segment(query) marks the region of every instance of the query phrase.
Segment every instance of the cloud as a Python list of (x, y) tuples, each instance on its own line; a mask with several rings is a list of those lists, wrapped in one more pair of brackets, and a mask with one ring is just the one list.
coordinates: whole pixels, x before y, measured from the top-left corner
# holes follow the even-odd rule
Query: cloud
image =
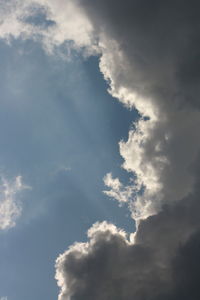
[(22, 212), (22, 204), (19, 197), (19, 193), (25, 189), (30, 188), (22, 183), (22, 178), (21, 176), (17, 176), (11, 181), (10, 181), (3, 177), (1, 177), (0, 194), (0, 230), (5, 230), (13, 227), (16, 225), (16, 221), (20, 216)]
[[(181, 9), (179, 9), (179, 1), (163, 3), (154, 2), (150, 5), (145, 1), (126, 1), (123, 6), (113, 1), (96, 1), (93, 5), (88, 1), (81, 1), (94, 25), (99, 37), (102, 54), (100, 61), (100, 67), (106, 79), (110, 80), (110, 93), (128, 106), (135, 107), (143, 117), (136, 125), (135, 130), (130, 130), (128, 142), (120, 142), (120, 151), (125, 161), (124, 168), (134, 173), (138, 179), (138, 189), (144, 188), (143, 196), (139, 194), (135, 202), (133, 214), (136, 219), (145, 218), (159, 211), (166, 203), (179, 201), (193, 190), (195, 179), (193, 174), (189, 170), (194, 163), (198, 156), (200, 146), (198, 136), (195, 128), (199, 127), (200, 114), (197, 108), (198, 86), (195, 82), (197, 74), (196, 68), (190, 66), (192, 59), (190, 54), (194, 49), (196, 58), (198, 46), (198, 31), (195, 27), (199, 17), (194, 12), (198, 10), (198, 4), (194, 1), (193, 5), (189, 4), (185, 0)], [(183, 82), (182, 78), (188, 76), (188, 80)], [(187, 11), (192, 11), (190, 15)], [(193, 76), (193, 80), (189, 79)]]
[(194, 195), (189, 198), (183, 200), (172, 207), (171, 205), (167, 207), (159, 213), (148, 218), (140, 223), (133, 244), (125, 232), (106, 222), (94, 224), (88, 233), (88, 237), (89, 241), (85, 243), (76, 243), (67, 250), (66, 252), (59, 256), (56, 262), (56, 278), (61, 289), (58, 300), (72, 300), (70, 299), (83, 300), (102, 299), (107, 300), (112, 299), (163, 300), (169, 300), (188, 299), (189, 295), (193, 295), (193, 299), (197, 300), (200, 295), (200, 289), (198, 288), (199, 264), (198, 265), (199, 257), (200, 225), (199, 218), (199, 199)]
[(120, 182), (118, 178), (113, 178), (111, 173), (108, 173), (104, 178), (104, 184), (111, 190), (105, 190), (104, 193), (108, 196), (115, 199), (120, 203), (132, 202), (134, 196), (136, 192), (136, 189), (132, 182), (132, 185), (126, 186), (124, 187), (122, 183)]
[(95, 0), (63, 1), (43, 0), (34, 2), (38, 8), (40, 20), (37, 20), (32, 2), (28, 1), (9, 1), (2, 5), (0, 15), (5, 17), (1, 22), (0, 37), (9, 40), (11, 36), (17, 38), (32, 38), (41, 41), (46, 50), (50, 52), (57, 47), (65, 45), (92, 55), (99, 54), (100, 70), (109, 84), (109, 92), (126, 106), (137, 110), (141, 116), (129, 133), (128, 140), (119, 142), (120, 152), (124, 159), (123, 168), (132, 174), (134, 185), (123, 186), (120, 179), (114, 178), (109, 174), (105, 177), (105, 183), (109, 189), (106, 194), (115, 198), (120, 202), (128, 203), (137, 226), (137, 230), (131, 237), (131, 243), (123, 231), (108, 223), (98, 223), (89, 230), (87, 243), (76, 243), (56, 260), (56, 276), (61, 291), (58, 300), (111, 299), (160, 300), (199, 299), (200, 293), (198, 282), (199, 274), (198, 254), (200, 235), (199, 208), (199, 165), (200, 141), (199, 137), (200, 117), (199, 103), (200, 93), (200, 68), (199, 63), (200, 49), (199, 30), (200, 6), (198, 1), (176, 0), (163, 1), (131, 0), (120, 1), (116, 0)]
[(93, 30), (97, 37), (100, 54), (100, 69), (110, 86), (110, 93), (128, 107), (137, 109), (141, 117), (129, 134), (128, 140), (120, 142), (120, 152), (124, 160), (123, 168), (133, 174), (135, 195), (128, 194), (129, 186), (123, 186), (120, 181), (109, 174), (105, 177), (105, 184), (111, 189), (105, 193), (121, 202), (129, 202), (133, 217), (137, 223), (137, 230), (129, 242), (126, 236), (117, 233), (117, 229), (113, 232), (107, 223), (107, 230), (101, 230), (101, 224), (92, 229), (93, 234), (87, 243), (74, 245), (57, 260), (57, 277), (61, 291), (59, 300), (74, 299), (101, 299), (172, 300), (192, 298), (199, 299), (198, 277), (199, 243), (199, 158), (200, 146), (198, 129), (200, 124), (199, 97), (200, 96), (199, 85), (200, 70), (197, 62), (200, 53), (199, 32), (199, 3), (195, 1), (139, 1), (135, 0), (122, 2), (113, 0), (93, 2), (86, 0), (79, 1), (93, 26)]
[[(0, 12), (0, 38), (9, 41), (10, 43), (13, 38), (29, 39), (33, 39), (42, 43), (47, 52), (52, 53), (56, 48), (64, 44), (65, 46), (67, 57), (67, 49), (74, 48), (78, 49), (80, 48), (84, 48), (86, 53), (89, 49), (86, 51), (87, 46), (92, 44), (93, 37), (91, 24), (88, 18), (86, 18), (81, 7), (77, 6), (77, 1), (70, 1), (72, 0), (64, 1), (42, 0), (26, 0), (22, 2), (18, 0), (3, 1), (5, 2), (1, 5)], [(96, 47), (90, 47), (90, 53), (94, 52)], [(70, 47), (66, 46), (70, 43)]]

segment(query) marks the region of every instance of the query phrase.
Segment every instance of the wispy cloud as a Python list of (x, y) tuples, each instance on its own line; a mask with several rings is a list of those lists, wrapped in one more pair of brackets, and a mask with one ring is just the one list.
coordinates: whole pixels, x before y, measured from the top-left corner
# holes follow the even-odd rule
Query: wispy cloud
[(60, 45), (65, 44), (67, 50), (67, 42), (72, 47), (77, 49), (81, 48), (91, 52), (95, 51), (96, 46), (91, 47), (93, 43), (91, 42), (93, 38), (91, 23), (84, 13), (80, 6), (77, 6), (77, 1), (69, 1), (37, 0), (34, 1), (30, 0), (26, 0), (22, 2), (18, 0), (16, 1), (10, 0), (1, 5), (0, 10), (0, 37), (10, 42), (14, 38), (18, 38), (25, 39), (29, 38), (40, 41), (46, 50), (51, 53)]
[(132, 202), (137, 192), (137, 188), (136, 187), (133, 183), (129, 185), (125, 186), (122, 184), (118, 178), (113, 178), (112, 174), (110, 173), (108, 173), (104, 178), (104, 183), (107, 188), (109, 188), (109, 190), (105, 190), (104, 193), (108, 196), (117, 200), (120, 204), (124, 203), (128, 203)]
[(3, 230), (11, 228), (15, 226), (17, 220), (20, 216), (22, 212), (22, 203), (20, 199), (20, 194), (23, 190), (31, 188), (22, 183), (22, 176), (18, 176), (13, 179), (14, 180), (9, 180), (5, 177), (1, 177), (0, 192), (0, 230)]

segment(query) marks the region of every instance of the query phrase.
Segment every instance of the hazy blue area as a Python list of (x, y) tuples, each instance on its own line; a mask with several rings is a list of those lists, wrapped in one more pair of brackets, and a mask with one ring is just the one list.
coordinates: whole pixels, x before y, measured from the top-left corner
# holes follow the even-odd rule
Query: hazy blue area
[(127, 134), (132, 122), (136, 116), (135, 112), (127, 110), (107, 93), (107, 86), (98, 69), (98, 58), (91, 58), (87, 61), (74, 54), (70, 61), (65, 61), (55, 55), (47, 56), (38, 44), (30, 41), (23, 42), (18, 40), (12, 42), (11, 47), (0, 41), (0, 88), (1, 92), (0, 101), (0, 171), (9, 178), (21, 174), (24, 182), (33, 188), (23, 193), (23, 213), (15, 228), (0, 233), (0, 296), (7, 296), (9, 300), (29, 300), (42, 299), (55, 300), (57, 296), (57, 289), (54, 277), (54, 262), (57, 256), (75, 241), (84, 241), (86, 237), (85, 233), (94, 222), (105, 220), (110, 221), (130, 232), (134, 225), (128, 217), (128, 211), (125, 207), (121, 208), (113, 201), (107, 198), (102, 192), (104, 188), (102, 179), (106, 173), (112, 171), (114, 176), (120, 176), (124, 181), (128, 180), (128, 175), (120, 167), (122, 163), (118, 148), (119, 139), (127, 138)]

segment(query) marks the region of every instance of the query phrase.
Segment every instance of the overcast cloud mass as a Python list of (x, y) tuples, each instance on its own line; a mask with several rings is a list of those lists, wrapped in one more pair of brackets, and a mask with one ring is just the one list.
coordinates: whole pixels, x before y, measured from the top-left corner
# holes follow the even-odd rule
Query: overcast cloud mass
[(64, 45), (65, 51), (60, 52), (64, 59), (69, 58), (71, 49), (81, 52), (83, 56), (98, 55), (100, 71), (109, 84), (109, 92), (128, 108), (135, 108), (141, 116), (129, 132), (128, 139), (120, 141), (119, 146), (121, 155), (124, 159), (123, 168), (132, 174), (132, 181), (124, 185), (110, 173), (105, 176), (106, 194), (121, 203), (126, 203), (130, 208), (132, 217), (136, 222), (136, 232), (129, 238), (126, 233), (112, 224), (105, 222), (95, 224), (88, 230), (88, 243), (75, 243), (64, 253), (59, 256), (56, 262), (56, 277), (60, 289), (59, 300), (133, 300), (169, 300), (200, 299), (199, 278), (200, 273), (199, 256), (200, 243), (199, 198), (199, 179), (200, 143), (199, 135), (200, 119), (200, 68), (199, 64), (200, 48), (200, 1), (171, 0), (167, 1), (127, 0), (123, 1), (113, 0), (101, 0), (91, 1), (87, 0), (59, 1), (47, 0), (27, 1), (10, 1), (1, 6), (1, 18), (0, 37), (11, 43), (13, 38), (32, 38), (41, 42), (45, 50), (50, 54), (60, 51), (59, 47)]

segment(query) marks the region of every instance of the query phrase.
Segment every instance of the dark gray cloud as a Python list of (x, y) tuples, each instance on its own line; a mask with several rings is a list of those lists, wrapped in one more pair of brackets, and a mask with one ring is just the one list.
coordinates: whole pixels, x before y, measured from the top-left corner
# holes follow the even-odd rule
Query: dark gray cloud
[(129, 63), (129, 67), (126, 76), (121, 76), (122, 84), (134, 90), (138, 90), (140, 94), (151, 94), (174, 104), (180, 100), (182, 104), (184, 99), (186, 102), (198, 104), (196, 94), (199, 90), (198, 80), (200, 76), (198, 58), (200, 50), (199, 25), (199, 14), (200, 6), (199, 1), (194, 0), (190, 1), (187, 0), (163, 1), (154, 0), (150, 2), (145, 0), (139, 1), (125, 0), (122, 5), (121, 1), (99, 1), (81, 0), (80, 2), (88, 13), (90, 19), (91, 19), (98, 34), (104, 32), (111, 39), (116, 40), (125, 57)]
[(198, 283), (199, 273), (199, 247), (200, 243), (199, 200), (194, 194), (189, 199), (185, 199), (180, 203), (175, 206), (166, 207), (158, 214), (150, 217), (146, 220), (141, 222), (135, 240), (135, 244), (129, 243), (125, 235), (116, 229), (114, 225), (105, 223), (101, 224), (96, 224), (89, 232), (90, 241), (86, 244), (75, 244), (68, 251), (58, 258), (57, 263), (57, 279), (60, 281), (63, 291), (59, 299), (63, 300), (68, 299), (80, 300), (121, 299), (129, 300), (133, 299), (142, 300), (150, 299), (155, 300), (171, 300), (188, 299), (191, 297), (196, 300), (199, 299), (200, 291)]
[[(111, 81), (111, 93), (124, 103), (134, 105), (142, 115), (150, 116), (150, 120), (137, 122), (137, 131), (131, 131), (127, 142), (121, 143), (121, 153), (125, 161), (124, 166), (128, 171), (133, 171), (145, 188), (145, 197), (136, 201), (135, 209), (139, 215), (145, 217), (158, 211), (163, 205), (181, 200), (192, 192), (196, 181), (195, 174), (191, 171), (191, 167), (198, 158), (200, 149), (199, 134), (196, 128), (200, 127), (199, 96), (199, 85), (200, 73), (197, 59), (200, 53), (199, 28), (200, 24), (199, 19), (200, 6), (198, 1), (150, 1), (124, 1), (122, 5), (121, 1), (97, 1), (81, 0), (80, 2), (92, 23), (102, 49), (102, 54), (100, 66), (105, 77)], [(148, 205), (141, 211), (140, 207), (144, 207), (147, 200)], [(138, 99), (133, 98), (136, 93)]]
[(134, 173), (144, 188), (144, 194), (139, 196), (133, 204), (133, 217), (138, 212), (140, 220), (134, 243), (129, 243), (126, 237), (110, 224), (95, 225), (89, 235), (89, 242), (84, 244), (75, 244), (57, 260), (57, 277), (61, 290), (59, 300), (71, 299), (76, 300), (120, 299), (127, 300), (161, 300), (200, 299), (199, 278), (199, 248), (200, 244), (199, 197), (199, 160), (200, 146), (199, 137), (200, 113), (199, 109), (200, 97), (200, 68), (198, 60), (200, 53), (200, 1), (166, 1), (128, 0), (124, 1), (104, 0), (91, 1), (87, 0), (79, 0), (80, 4), (91, 22), (102, 52), (99, 65), (105, 77), (109, 80), (112, 95), (118, 97), (123, 103), (135, 106), (142, 115), (150, 118), (138, 122), (136, 131), (131, 130), (128, 141), (121, 143), (121, 153), (125, 160), (124, 168)]
[(195, 233), (189, 241), (183, 246), (179, 250), (175, 259), (173, 263), (173, 275), (175, 288), (171, 294), (171, 299), (175, 300), (180, 299), (186, 300), (187, 299), (192, 299), (196, 300), (200, 298), (199, 279), (200, 271), (199, 258), (200, 236), (200, 232)]
[[(103, 224), (108, 227), (104, 232), (100, 225), (96, 227), (89, 243), (84, 249), (80, 245), (76, 245), (57, 260), (57, 278), (59, 279), (61, 272), (63, 277), (67, 284), (67, 288), (60, 297), (60, 299), (98, 299), (96, 300), (105, 299), (105, 300), (112, 299), (143, 299), (153, 299), (152, 297), (159, 296), (160, 292), (164, 289), (169, 279), (167, 273), (163, 267), (158, 264), (155, 259), (155, 254), (150, 247), (145, 247), (139, 244), (134, 246), (129, 244), (125, 237), (115, 230), (114, 231), (111, 224)], [(158, 284), (161, 289), (156, 289)]]
[[(137, 123), (137, 131), (131, 131), (127, 142), (121, 143), (120, 151), (125, 161), (124, 168), (135, 173), (145, 188), (145, 197), (137, 200), (135, 206), (136, 216), (145, 217), (159, 211), (163, 204), (179, 201), (193, 191), (195, 180), (195, 176), (190, 170), (198, 156), (200, 148), (199, 135), (197, 129), (200, 125), (199, 98), (199, 78), (198, 57), (200, 53), (199, 32), (199, 5), (198, 1), (140, 1), (112, 1), (98, 1), (80, 0), (81, 4), (93, 25), (93, 29), (99, 41), (102, 53), (100, 60), (100, 67), (106, 79), (110, 81), (111, 93), (124, 103), (136, 107), (142, 115), (150, 116), (150, 120)], [(149, 205), (143, 205), (147, 201)]]

